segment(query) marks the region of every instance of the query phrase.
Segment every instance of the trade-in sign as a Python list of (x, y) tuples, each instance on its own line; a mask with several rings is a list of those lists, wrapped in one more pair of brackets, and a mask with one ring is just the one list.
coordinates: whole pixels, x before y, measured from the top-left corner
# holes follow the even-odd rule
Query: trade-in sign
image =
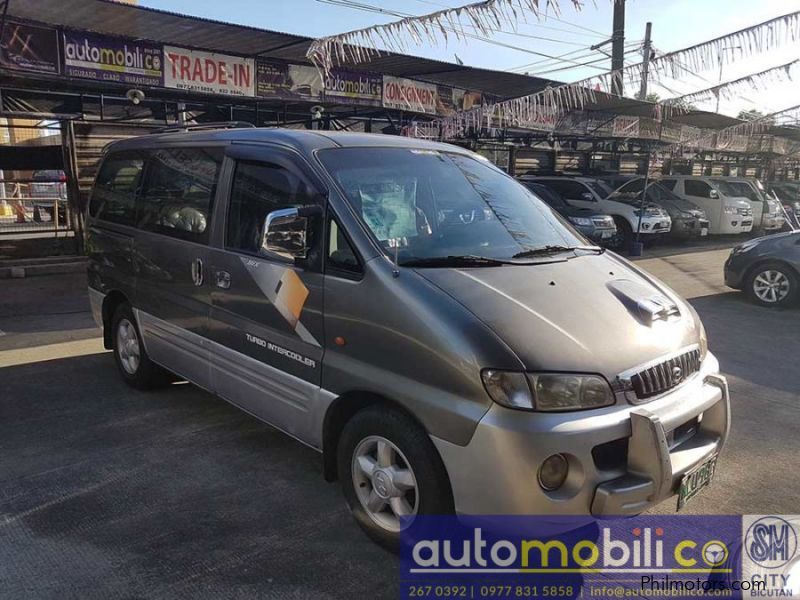
[(64, 74), (70, 76), (135, 85), (154, 86), (162, 86), (162, 69), (163, 63), (161, 46), (148, 43), (70, 31), (64, 31)]
[(18, 69), (48, 73), (59, 73), (58, 41), (57, 33), (55, 29), (16, 23), (8, 21), (2, 29), (2, 40), (0, 40), (0, 66), (7, 68)]
[(223, 54), (192, 50), (170, 46), (164, 46), (165, 63), (164, 78), (165, 87), (188, 91), (235, 96), (255, 96), (255, 60)]

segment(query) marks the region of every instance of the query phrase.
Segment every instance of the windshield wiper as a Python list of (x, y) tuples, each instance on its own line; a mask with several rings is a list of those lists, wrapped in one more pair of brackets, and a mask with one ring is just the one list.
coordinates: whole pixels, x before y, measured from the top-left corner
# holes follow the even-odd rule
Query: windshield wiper
[(400, 263), (400, 266), (413, 267), (489, 267), (502, 266), (507, 263), (500, 260), (484, 257), (472, 255), (450, 255), (450, 256), (415, 258), (408, 259)]
[(541, 247), (525, 250), (516, 254), (511, 257), (516, 259), (521, 258), (527, 258), (536, 256), (552, 254), (582, 250), (594, 252), (601, 255), (605, 250), (604, 248), (597, 246), (578, 246), (572, 247), (556, 245), (547, 245)]

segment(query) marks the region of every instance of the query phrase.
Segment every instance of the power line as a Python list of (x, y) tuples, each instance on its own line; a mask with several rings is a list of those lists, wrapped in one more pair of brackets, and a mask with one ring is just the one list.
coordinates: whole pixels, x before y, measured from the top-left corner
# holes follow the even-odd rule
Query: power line
[[(583, 30), (583, 32), (547, 26), (540, 23), (535, 23), (527, 22), (528, 25), (544, 29), (566, 33), (573, 35), (579, 35), (595, 37), (607, 37), (607, 34), (588, 29), (579, 25), (563, 20), (560, 21), (575, 28)], [(452, 6), (429, 0), (415, 0), (416, 2), (441, 8), (456, 8)]]
[[(581, 50), (575, 50), (567, 53), (556, 56), (556, 60), (542, 59), (516, 67), (509, 68), (507, 70), (516, 72), (550, 68), (564, 62), (563, 58), (568, 56), (575, 61), (582, 60), (593, 57), (600, 53), (599, 49), (580, 56), (572, 56), (575, 54), (581, 52)], [(642, 40), (629, 42), (625, 45), (626, 49), (639, 48)], [(606, 54), (605, 58), (609, 58)]]

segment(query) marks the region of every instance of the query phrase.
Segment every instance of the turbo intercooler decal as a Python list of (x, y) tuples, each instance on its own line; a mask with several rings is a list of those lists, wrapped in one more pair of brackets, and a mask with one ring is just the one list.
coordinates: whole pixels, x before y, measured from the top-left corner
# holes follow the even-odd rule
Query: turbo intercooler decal
[(301, 313), (309, 292), (298, 275), (292, 269), (266, 262), (262, 262), (244, 257), (240, 257), (243, 264), (258, 286), (264, 294), (303, 341), (320, 347), (319, 343), (300, 321)]

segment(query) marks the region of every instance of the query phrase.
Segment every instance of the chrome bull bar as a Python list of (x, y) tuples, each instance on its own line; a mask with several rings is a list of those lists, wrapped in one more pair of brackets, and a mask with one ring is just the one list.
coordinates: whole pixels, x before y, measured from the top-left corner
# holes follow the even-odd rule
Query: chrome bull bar
[(721, 450), (729, 436), (730, 426), (730, 398), (726, 378), (716, 374), (705, 375), (704, 383), (720, 389), (721, 398), (702, 413), (702, 420), (695, 436), (671, 449), (667, 441), (667, 433), (659, 417), (643, 407), (631, 412), (631, 433), (628, 446), (627, 471), (625, 475), (598, 485), (592, 502), (591, 513), (595, 516), (628, 515), (638, 513), (676, 493), (682, 475)]

